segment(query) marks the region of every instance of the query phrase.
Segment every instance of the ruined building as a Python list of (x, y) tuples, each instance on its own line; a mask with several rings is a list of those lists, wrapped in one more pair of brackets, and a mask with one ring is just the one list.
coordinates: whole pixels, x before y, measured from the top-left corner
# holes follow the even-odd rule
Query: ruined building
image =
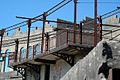
[[(97, 45), (94, 49), (93, 30), (93, 22), (86, 24), (91, 18), (86, 17), (85, 22), (80, 25), (77, 25), (75, 32), (73, 30), (73, 24), (71, 24), (71, 22), (63, 21), (65, 20), (57, 19), (59, 20), (57, 21), (70, 23), (70, 24), (57, 23), (56, 28), (51, 27), (50, 25), (46, 23), (45, 26), (45, 31), (46, 31), (44, 36), (43, 47), (41, 43), (42, 39), (41, 37), (42, 29), (37, 29), (37, 26), (30, 34), (30, 42), (28, 52), (27, 51), (27, 33), (22, 33), (19, 28), (16, 31), (12, 36), (8, 36), (6, 33), (3, 38), (3, 43), (1, 56), (0, 61), (0, 68), (1, 72), (7, 72), (5, 76), (5, 73), (0, 73), (0, 78), (1, 80), (6, 78), (11, 80), (14, 79), (19, 80), (17, 79), (30, 80), (102, 80), (100, 79), (105, 78), (108, 80), (118, 80), (117, 77), (120, 77), (115, 72), (120, 73), (119, 66), (119, 53), (120, 55), (119, 48), (119, 38), (119, 32), (118, 28), (113, 28), (109, 30), (111, 28), (102, 27), (107, 31), (103, 31), (102, 38), (103, 36), (102, 42), (100, 38), (100, 33), (98, 33), (97, 38)], [(112, 17), (107, 20), (106, 23), (119, 25), (120, 21), (119, 17)], [(18, 53), (16, 55), (16, 53), (17, 48), (18, 49)], [(111, 22), (116, 21), (113, 23)], [(105, 32), (108, 31), (110, 32)]]

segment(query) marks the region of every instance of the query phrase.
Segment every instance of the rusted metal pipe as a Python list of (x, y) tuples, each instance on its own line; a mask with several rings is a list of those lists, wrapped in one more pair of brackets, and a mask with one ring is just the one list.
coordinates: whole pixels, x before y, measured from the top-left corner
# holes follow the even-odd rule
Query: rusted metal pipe
[(46, 51), (50, 50), (49, 49), (49, 35), (47, 31), (46, 36)]
[(97, 0), (94, 0), (94, 48), (97, 44)]
[(17, 58), (18, 54), (17, 56), (18, 52), (18, 50), (19, 42), (17, 38), (15, 41), (16, 45), (15, 46), (15, 57), (14, 62), (17, 62)]
[(82, 22), (80, 22), (80, 44), (82, 44)]
[(28, 59), (29, 49), (29, 44), (30, 32), (31, 23), (31, 19), (29, 19), (28, 22), (28, 35), (27, 39), (28, 37), (27, 42), (27, 50), (26, 59)]
[(102, 16), (99, 17), (100, 25), (100, 40), (102, 40)]
[(68, 46), (68, 37), (69, 39), (68, 34), (68, 30), (66, 30), (66, 42)]
[(41, 53), (43, 53), (44, 47), (44, 41), (45, 29), (45, 25), (47, 13), (45, 12), (44, 11), (43, 18), (43, 25), (42, 32), (42, 36), (41, 49)]
[(119, 25), (109, 24), (103, 24), (101, 25), (106, 26), (113, 27), (120, 28), (120, 26)]
[(1, 31), (0, 29), (1, 34), (0, 32), (1, 39), (0, 46), (0, 55), (2, 51), (1, 52), (2, 48), (3, 37), (5, 30), (6, 29), (2, 29)]
[(76, 25), (76, 21), (77, 15), (76, 17), (77, 13), (77, 0), (74, 0), (74, 30), (73, 43), (77, 42), (75, 41), (76, 39), (75, 31)]
[(32, 57), (34, 60), (35, 50), (35, 45), (33, 45), (33, 50)]

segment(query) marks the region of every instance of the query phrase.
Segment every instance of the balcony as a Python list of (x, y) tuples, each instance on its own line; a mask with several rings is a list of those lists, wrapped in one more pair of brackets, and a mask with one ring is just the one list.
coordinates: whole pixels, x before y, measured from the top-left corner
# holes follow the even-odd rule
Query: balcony
[[(47, 34), (47, 38), (45, 34), (44, 39), (44, 43), (43, 47), (42, 47), (41, 46), (41, 38), (39, 37), (35, 36), (33, 37), (37, 37), (33, 40), (32, 36), (31, 38), (30, 36), (30, 42), (33, 41), (37, 40), (38, 44), (34, 44), (34, 45), (29, 47), (28, 57), (26, 57), (27, 52), (26, 51), (28, 50), (24, 49), (22, 51), (22, 49), (19, 51), (16, 57), (17, 57), (17, 59), (13, 61), (17, 61), (15, 62), (10, 62), (10, 66), (13, 67), (27, 67), (26, 63), (27, 64), (31, 64), (35, 65), (44, 64), (54, 64), (56, 61), (57, 60), (61, 58), (63, 59), (71, 65), (73, 65), (72, 59), (74, 55), (79, 54), (82, 56), (88, 55), (87, 54), (93, 47), (94, 40), (92, 39), (94, 39), (93, 32), (89, 32), (85, 31), (81, 33), (79, 32), (81, 31), (77, 30), (74, 32), (73, 30), (58, 30), (60, 31), (56, 31), (48, 32)], [(41, 48), (44, 48), (43, 49), (43, 50), (41, 53)], [(100, 40), (98, 35), (98, 41)], [(74, 38), (74, 34), (75, 32), (75, 37)], [(39, 38), (39, 40), (37, 39)], [(21, 45), (20, 43), (19, 45)]]

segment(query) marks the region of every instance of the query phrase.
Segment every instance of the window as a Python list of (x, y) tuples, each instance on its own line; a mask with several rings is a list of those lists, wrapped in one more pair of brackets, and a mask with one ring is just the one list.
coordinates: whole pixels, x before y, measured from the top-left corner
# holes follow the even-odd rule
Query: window
[(26, 55), (25, 52), (26, 54), (25, 49), (23, 46), (20, 50), (20, 59), (22, 62), (25, 58)]
[(31, 46), (29, 46), (29, 48), (28, 59), (32, 58), (33, 51)]
[(40, 54), (40, 50), (41, 50), (40, 44), (36, 44), (34, 50), (35, 55)]

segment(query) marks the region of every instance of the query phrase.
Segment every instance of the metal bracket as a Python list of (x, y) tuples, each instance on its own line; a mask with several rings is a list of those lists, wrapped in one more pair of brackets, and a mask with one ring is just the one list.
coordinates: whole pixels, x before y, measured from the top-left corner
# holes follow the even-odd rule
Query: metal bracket
[(18, 68), (14, 67), (14, 71), (15, 70), (22, 75), (22, 79), (25, 80), (26, 80), (26, 69), (25, 68), (17, 67)]
[(40, 65), (32, 64), (28, 63), (24, 64), (29, 67), (29, 68), (33, 70), (37, 73), (40, 74)]
[(69, 65), (73, 66), (74, 64), (74, 56), (72, 55), (70, 55), (62, 53), (53, 53), (53, 55), (54, 55), (61, 58), (66, 61)]
[(36, 80), (40, 80), (40, 65), (32, 64), (28, 63), (24, 64), (29, 67), (31, 69), (37, 73), (37, 76), (36, 74), (34, 75), (38, 77), (34, 77), (38, 79)]

